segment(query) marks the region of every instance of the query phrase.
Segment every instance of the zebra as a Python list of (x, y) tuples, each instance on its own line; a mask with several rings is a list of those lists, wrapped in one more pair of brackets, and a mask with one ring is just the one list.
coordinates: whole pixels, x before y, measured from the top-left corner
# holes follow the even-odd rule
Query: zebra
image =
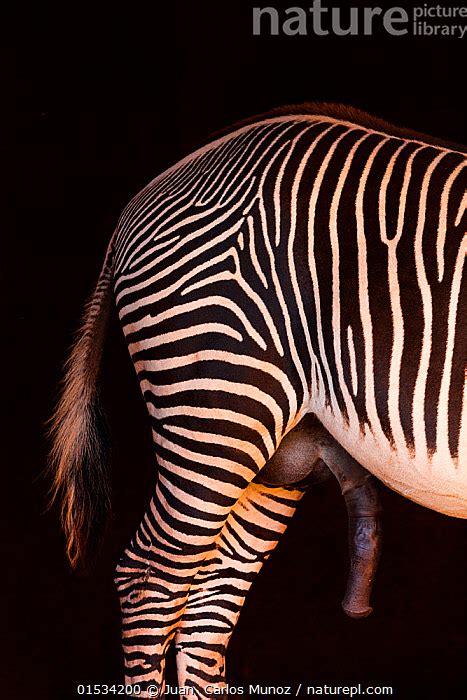
[(466, 444), (465, 351), (466, 298), (462, 275), (466, 244), (466, 148), (394, 126), (358, 110), (343, 105), (306, 103), (264, 113), (216, 133), (206, 144), (153, 179), (123, 210), (109, 245), (100, 277), (68, 360), (61, 397), (52, 420), (53, 495), (60, 498), (69, 559), (74, 567), (96, 548), (109, 505), (97, 381), (112, 290), (123, 331), (149, 413), (158, 471), (156, 488), (139, 528), (116, 566), (115, 580), (121, 603), (126, 680), (148, 698), (164, 691), (164, 658), (169, 644), (175, 642), (179, 688), (190, 688), (197, 698), (211, 697), (212, 687), (225, 694), (225, 652), (248, 590), (293, 515), (308, 485), (335, 474), (349, 511), (351, 570), (344, 608), (354, 618), (369, 614), (368, 598), (380, 550), (380, 526), (376, 478), (411, 501), (451, 516), (467, 518), (465, 448)]

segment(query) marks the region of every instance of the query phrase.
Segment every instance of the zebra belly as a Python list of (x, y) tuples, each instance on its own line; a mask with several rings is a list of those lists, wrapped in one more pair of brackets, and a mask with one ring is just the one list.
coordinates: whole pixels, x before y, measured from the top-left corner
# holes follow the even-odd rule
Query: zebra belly
[(321, 406), (316, 408), (310, 406), (310, 410), (315, 413), (325, 427), (353, 458), (391, 489), (403, 496), (423, 506), (447, 515), (467, 519), (467, 466), (465, 462), (465, 453), (460, 453), (458, 461), (445, 454), (435, 453), (431, 455), (428, 451), (423, 454), (417, 454), (412, 450), (394, 449), (388, 440), (381, 435), (375, 435), (370, 429), (358, 430), (337, 419), (329, 408)]

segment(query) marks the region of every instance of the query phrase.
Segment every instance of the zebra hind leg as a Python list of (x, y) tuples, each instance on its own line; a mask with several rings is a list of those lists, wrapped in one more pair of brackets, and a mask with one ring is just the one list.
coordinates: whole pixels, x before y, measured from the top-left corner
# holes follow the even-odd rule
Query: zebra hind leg
[(280, 534), (284, 532), (303, 494), (304, 489), (272, 487), (252, 481), (232, 510), (215, 544), (191, 586), (186, 607), (178, 627), (175, 638), (179, 687), (192, 689), (190, 696), (202, 699), (213, 696), (206, 690), (213, 687), (225, 697), (225, 652), (248, 591), (256, 575), (277, 544)]
[(120, 597), (126, 684), (136, 686), (135, 695), (142, 698), (160, 696), (164, 691), (164, 672), (165, 656), (185, 607), (190, 586), (203, 562), (210, 551), (230, 512), (249, 482), (238, 475), (238, 464), (224, 464), (227, 473), (235, 474), (234, 483), (224, 483), (223, 492), (219, 494), (219, 482), (211, 476), (196, 471), (196, 482), (188, 464), (176, 465), (159, 459), (159, 474), (155, 494), (135, 536), (124, 553), (116, 569), (115, 582)]

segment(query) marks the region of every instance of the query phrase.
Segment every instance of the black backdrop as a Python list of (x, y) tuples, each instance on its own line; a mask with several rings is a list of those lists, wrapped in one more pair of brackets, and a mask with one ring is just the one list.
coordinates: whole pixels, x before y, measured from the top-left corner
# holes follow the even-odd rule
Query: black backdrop
[[(111, 575), (117, 555), (137, 526), (154, 484), (155, 473), (145, 410), (115, 317), (108, 338), (102, 379), (104, 399), (113, 433), (112, 473), (114, 514), (102, 555), (92, 575), (87, 578), (69, 573), (56, 510), (45, 512), (47, 483), (41, 475), (45, 461), (44, 421), (51, 411), (65, 351), (97, 274), (118, 214), (132, 195), (157, 173), (194, 148), (209, 132), (233, 121), (280, 104), (317, 100), (348, 102), (398, 123), (460, 142), (467, 142), (464, 99), (465, 43), (458, 38), (392, 37), (380, 32), (367, 37), (252, 36), (250, 2), (173, 2), (165, 6), (154, 1), (88, 9), (64, 3), (61, 10), (42, 3), (23, 5), (4, 19), (1, 53), (2, 253), (3, 451), (2, 610), (1, 697), (22, 700), (30, 697), (56, 700), (76, 697), (76, 684), (121, 681), (119, 612)], [(329, 482), (309, 492), (287, 534), (251, 591), (229, 649), (230, 682), (234, 684), (351, 683), (394, 685), (396, 698), (411, 698), (418, 689), (425, 698), (458, 697), (465, 686), (465, 523), (421, 508), (384, 489), (385, 546), (374, 593), (375, 615), (359, 623), (346, 618), (339, 607), (346, 580), (346, 515), (337, 487)]]

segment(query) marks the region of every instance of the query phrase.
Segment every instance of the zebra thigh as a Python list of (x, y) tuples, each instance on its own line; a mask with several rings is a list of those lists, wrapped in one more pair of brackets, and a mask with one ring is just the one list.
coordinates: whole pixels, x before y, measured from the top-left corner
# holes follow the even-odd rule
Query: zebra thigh
[(252, 481), (232, 510), (212, 550), (206, 558), (189, 591), (188, 602), (178, 627), (175, 638), (177, 657), (178, 682), (180, 687), (192, 687), (198, 698), (212, 697), (206, 691), (206, 686), (213, 685), (219, 689), (225, 685), (225, 651), (243, 605), (247, 593), (256, 575), (277, 544), (280, 534), (284, 532), (305, 490), (267, 486)]

